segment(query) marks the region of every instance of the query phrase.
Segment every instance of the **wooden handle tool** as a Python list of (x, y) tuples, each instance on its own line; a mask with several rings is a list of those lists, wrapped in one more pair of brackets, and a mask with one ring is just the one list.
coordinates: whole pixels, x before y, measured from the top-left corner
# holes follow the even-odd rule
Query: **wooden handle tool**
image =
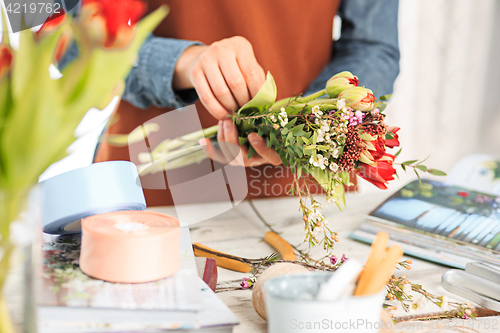
[(240, 272), (247, 273), (251, 271), (252, 269), (251, 265), (245, 263), (237, 259), (242, 259), (210, 248), (201, 244), (197, 243), (193, 243), (193, 247), (194, 255), (199, 257), (214, 258), (218, 266), (232, 270)]
[(275, 249), (276, 249), (283, 259), (286, 260), (296, 261), (297, 259), (296, 255), (295, 255), (293, 247), (285, 240), (280, 236), (274, 232), (270, 231), (265, 234), (264, 240), (267, 243)]

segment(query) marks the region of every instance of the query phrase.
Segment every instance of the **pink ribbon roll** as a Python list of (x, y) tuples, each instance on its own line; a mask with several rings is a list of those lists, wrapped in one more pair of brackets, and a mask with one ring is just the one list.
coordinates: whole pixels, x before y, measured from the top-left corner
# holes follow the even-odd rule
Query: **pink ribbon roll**
[(129, 283), (139, 283), (153, 281), (165, 278), (172, 275), (179, 269), (180, 261), (180, 225), (177, 219), (168, 215), (147, 211), (119, 211), (86, 217), (82, 221), (82, 238), (80, 258), (80, 268), (86, 274), (95, 278), (112, 282)]

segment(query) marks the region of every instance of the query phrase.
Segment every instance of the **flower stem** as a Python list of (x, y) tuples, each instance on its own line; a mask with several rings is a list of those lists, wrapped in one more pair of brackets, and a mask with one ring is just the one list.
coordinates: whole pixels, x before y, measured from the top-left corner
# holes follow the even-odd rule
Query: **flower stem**
[(13, 324), (10, 315), (5, 299), (2, 293), (0, 293), (0, 332), (5, 333), (13, 333), (15, 332)]

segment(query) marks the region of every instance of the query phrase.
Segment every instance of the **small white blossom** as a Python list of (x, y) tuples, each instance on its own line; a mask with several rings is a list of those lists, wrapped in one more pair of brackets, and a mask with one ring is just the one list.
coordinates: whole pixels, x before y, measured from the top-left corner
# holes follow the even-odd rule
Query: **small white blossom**
[(333, 172), (337, 172), (338, 170), (338, 165), (336, 164), (337, 163), (331, 162), (329, 166), (330, 170)]
[(323, 116), (323, 112), (321, 110), (320, 112), (319, 106), (314, 106), (312, 109), (312, 113), (317, 117), (321, 116), (322, 114)]
[(317, 132), (317, 138), (316, 142), (323, 142), (325, 137), (325, 132), (320, 129)]
[(337, 108), (340, 109), (341, 109), (345, 107), (345, 100), (343, 99), (339, 99), (337, 102)]
[(409, 295), (411, 293), (412, 289), (412, 288), (411, 284), (404, 284), (403, 287), (402, 291), (407, 295)]
[(410, 310), (413, 311), (420, 311), (424, 309), (426, 305), (426, 298), (423, 296), (418, 299), (419, 300), (413, 301), (410, 305)]
[(330, 126), (328, 124), (327, 120), (323, 120), (320, 122), (321, 126), (322, 127), (320, 127), (322, 131), (326, 132), (330, 131)]
[(314, 233), (315, 237), (323, 237), (325, 231), (323, 230), (325, 230), (323, 226), (324, 225), (319, 225), (321, 226), (316, 226), (314, 229)]
[(440, 308), (446, 311), (449, 309), (448, 297), (444, 295), (440, 297), (441, 301), (440, 307), (442, 307)]
[(272, 122), (276, 122), (276, 117), (273, 115), (271, 115), (270, 118), (272, 121)]
[(324, 155), (318, 154), (317, 153), (316, 158), (312, 157), (310, 158), (309, 163), (317, 167), (320, 167), (323, 171), (328, 164), (328, 163), (327, 159), (322, 156)]

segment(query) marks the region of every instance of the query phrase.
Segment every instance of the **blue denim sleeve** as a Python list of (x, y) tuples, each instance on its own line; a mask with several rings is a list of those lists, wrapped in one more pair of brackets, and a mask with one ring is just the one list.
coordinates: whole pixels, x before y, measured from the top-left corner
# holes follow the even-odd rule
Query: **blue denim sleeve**
[[(145, 109), (152, 105), (160, 107), (170, 107), (176, 109), (194, 103), (198, 98), (194, 89), (191, 89), (175, 92), (172, 87), (173, 72), (178, 59), (186, 48), (193, 45), (204, 45), (200, 42), (158, 37), (150, 35), (143, 44), (138, 55), (138, 60), (126, 79), (126, 86), (122, 98), (126, 100), (137, 107)], [(59, 69), (63, 69), (66, 65), (77, 57), (79, 52), (76, 43), (72, 43), (57, 65)]]
[(358, 76), (361, 85), (373, 90), (375, 95), (379, 96), (392, 93), (394, 82), (399, 72), (399, 62), (400, 56), (398, 44), (397, 18), (398, 14), (398, 0), (343, 0), (340, 5), (338, 13), (342, 20), (341, 34), (339, 40), (334, 43), (333, 50), (333, 56), (331, 60), (309, 87), (306, 94), (320, 90), (324, 88), (327, 80), (336, 73), (347, 70)]
[(194, 103), (198, 98), (194, 89), (179, 91), (174, 91), (172, 84), (174, 69), (178, 59), (186, 48), (193, 45), (202, 45), (200, 42), (158, 37), (151, 35), (144, 43), (138, 55), (138, 61), (127, 77), (125, 90), (123, 95), (123, 99), (140, 108), (144, 109), (150, 106), (178, 108)]

